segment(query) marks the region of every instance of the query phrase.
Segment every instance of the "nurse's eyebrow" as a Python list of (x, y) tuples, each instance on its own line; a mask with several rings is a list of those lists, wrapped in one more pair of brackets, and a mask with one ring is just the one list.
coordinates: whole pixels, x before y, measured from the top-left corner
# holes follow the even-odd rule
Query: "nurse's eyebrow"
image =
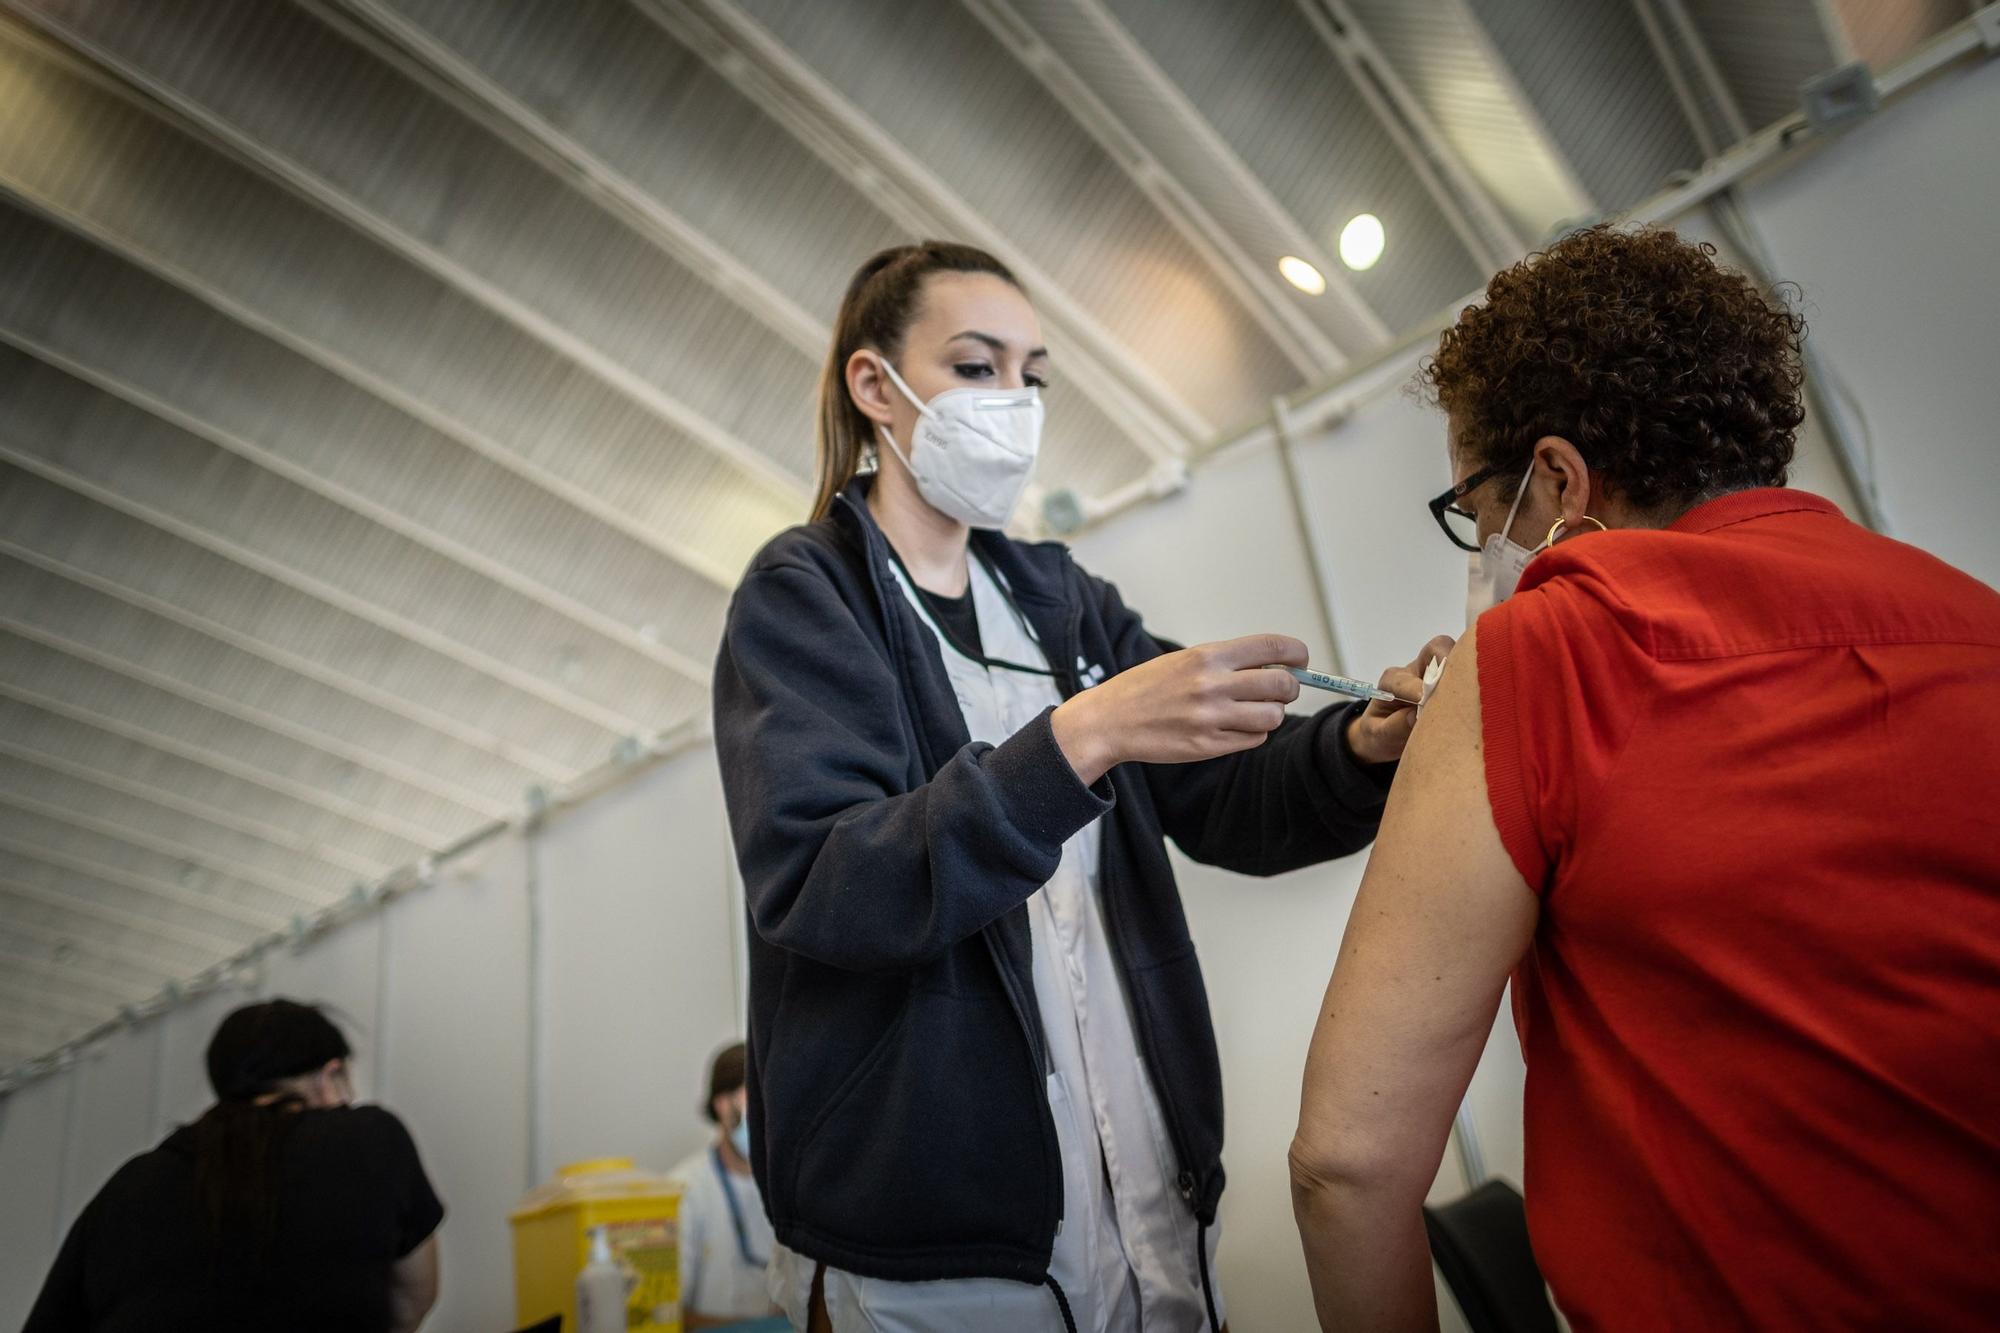
[[(996, 352), (1004, 352), (1007, 348), (1007, 343), (993, 335), (975, 330), (966, 330), (952, 336), (948, 341), (970, 338), (984, 344)], [(1026, 359), (1048, 356), (1046, 347), (1037, 347), (1028, 353)]]

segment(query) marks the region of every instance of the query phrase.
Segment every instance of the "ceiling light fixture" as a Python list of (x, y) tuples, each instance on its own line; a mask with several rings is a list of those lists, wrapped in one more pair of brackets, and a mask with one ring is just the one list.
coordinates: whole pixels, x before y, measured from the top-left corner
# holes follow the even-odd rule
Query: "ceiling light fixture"
[(1361, 271), (1372, 267), (1382, 255), (1385, 244), (1385, 232), (1380, 219), (1372, 213), (1361, 213), (1349, 220), (1342, 230), (1338, 242), (1338, 250), (1343, 263), (1352, 270)]
[(1308, 294), (1316, 296), (1322, 294), (1326, 288), (1325, 279), (1318, 269), (1308, 262), (1295, 256), (1286, 255), (1278, 261), (1279, 272), (1295, 287)]

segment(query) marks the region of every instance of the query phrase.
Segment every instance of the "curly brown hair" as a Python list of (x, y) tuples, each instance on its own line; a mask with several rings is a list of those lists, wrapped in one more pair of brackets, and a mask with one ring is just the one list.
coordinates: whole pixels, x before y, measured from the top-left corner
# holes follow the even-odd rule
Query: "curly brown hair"
[(1714, 245), (1686, 241), (1663, 227), (1628, 231), (1601, 224), (1569, 234), (1492, 278), (1483, 305), (1467, 307), (1419, 371), (1420, 388), (1456, 424), (1459, 448), (1504, 472), (1503, 498), (1510, 500), (1537, 440), (1551, 434), (1570, 440), (1610, 491), (1640, 510), (1684, 506), (1730, 491), (1784, 483), (1803, 415), (1801, 345), (1806, 325), (1777, 291), (1766, 295), (1744, 275), (1716, 264)]

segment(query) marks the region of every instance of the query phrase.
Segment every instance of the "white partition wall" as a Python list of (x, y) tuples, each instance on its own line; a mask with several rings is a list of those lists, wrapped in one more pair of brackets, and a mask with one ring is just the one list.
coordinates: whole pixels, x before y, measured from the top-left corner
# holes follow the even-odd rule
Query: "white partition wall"
[(59, 1225), (66, 1231), (82, 1208), (122, 1163), (148, 1143), (159, 1036), (156, 1025), (122, 1031), (82, 1056), (69, 1075), (75, 1082), (75, 1109), (69, 1124)]
[(513, 1316), (507, 1212), (531, 1182), (528, 1155), (529, 1033), (526, 846), (512, 836), (446, 872), (434, 889), (401, 899), (385, 919), (389, 937), (387, 1002), (379, 1038), (385, 1049), (382, 1098), (407, 1123), (448, 1210), (439, 1241), (444, 1282), (434, 1328), (506, 1330)]
[(702, 746), (634, 783), (610, 791), (545, 828), (534, 841), (536, 891), (541, 905), (544, 997), (539, 1013), (545, 1054), (540, 1073), (547, 1119), (539, 1151), (543, 1174), (566, 1161), (616, 1154), (663, 1167), (699, 1148), (710, 1131), (698, 1115), (708, 1058), (717, 1046), (738, 1038), (727, 878), (723, 866), (727, 842), (713, 751)]
[(67, 1121), (72, 1113), (76, 1074), (74, 1068), (43, 1078), (0, 1099), (0, 1231), (0, 1327), (18, 1328), (24, 1321), (61, 1235), (59, 1221)]
[(1849, 385), (1860, 407), (1893, 532), (1991, 583), (2000, 584), (2000, 528), (1993, 516), (2000, 489), (2000, 375), (1996, 375), (2000, 249), (1994, 244), (2000, 189), (2000, 62), (1991, 61), (1943, 77), (1785, 171), (1770, 173), (1744, 191), (1744, 203), (1781, 275), (1802, 284), (1814, 338)]
[(1327, 646), (1299, 533), (1292, 521), (1284, 478), (1270, 449), (1225, 454), (1200, 471), (1183, 491), (1129, 512), (1075, 542), (1075, 557), (1085, 569), (1115, 581), (1128, 605), (1140, 613), (1153, 634), (1188, 644), (1255, 632), (1282, 631), (1304, 640), (1316, 661), (1325, 657)]

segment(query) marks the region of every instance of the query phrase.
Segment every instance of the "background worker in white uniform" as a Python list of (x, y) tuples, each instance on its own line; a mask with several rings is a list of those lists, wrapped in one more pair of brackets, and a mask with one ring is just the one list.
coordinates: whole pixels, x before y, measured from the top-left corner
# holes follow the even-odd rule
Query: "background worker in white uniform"
[(680, 1215), (683, 1327), (692, 1330), (721, 1327), (777, 1313), (766, 1292), (766, 1273), (775, 1241), (749, 1163), (745, 1089), (746, 1047), (737, 1042), (718, 1051), (711, 1064), (704, 1114), (718, 1129), (710, 1146), (680, 1162), (670, 1174), (684, 1186)]

